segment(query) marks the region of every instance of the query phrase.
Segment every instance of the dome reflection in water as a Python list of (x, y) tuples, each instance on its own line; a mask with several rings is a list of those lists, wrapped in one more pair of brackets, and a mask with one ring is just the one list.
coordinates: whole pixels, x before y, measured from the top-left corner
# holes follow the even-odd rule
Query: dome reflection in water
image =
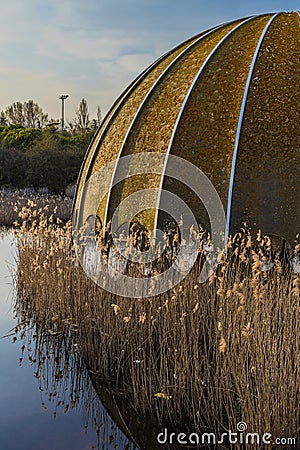
[(108, 387), (107, 383), (92, 370), (88, 368), (79, 352), (78, 338), (78, 327), (67, 320), (70, 332), (66, 335), (58, 329), (47, 330), (35, 323), (30, 309), (27, 302), (16, 302), (15, 309), (20, 325), (15, 329), (16, 337), (23, 341), (22, 352), (20, 356), (20, 364), (25, 357), (32, 366), (34, 376), (38, 381), (38, 387), (41, 392), (41, 405), (45, 408), (51, 403), (55, 419), (59, 420), (58, 413), (65, 412), (74, 408), (82, 412), (82, 426), (87, 432), (93, 430), (96, 436), (97, 446), (90, 449), (121, 450), (131, 450), (144, 449), (155, 450), (160, 448), (155, 437), (161, 431), (149, 421), (145, 422), (141, 420), (137, 413), (120, 397), (119, 393)]

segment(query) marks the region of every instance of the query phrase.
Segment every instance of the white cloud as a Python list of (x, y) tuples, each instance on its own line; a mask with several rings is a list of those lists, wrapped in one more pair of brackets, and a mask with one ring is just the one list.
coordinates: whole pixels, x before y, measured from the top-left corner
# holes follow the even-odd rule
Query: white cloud
[[(72, 116), (81, 98), (85, 97), (88, 101), (92, 115), (99, 103), (105, 112), (121, 92), (141, 71), (159, 56), (192, 35), (204, 29), (233, 18), (237, 15), (246, 15), (262, 9), (270, 9), (271, 0), (257, 0), (241, 2), (237, 0), (212, 0), (208, 7), (204, 0), (121, 0), (12, 0), (1, 3), (0, 28), (0, 55), (2, 63), (0, 68), (1, 98), (0, 109), (16, 100), (27, 100), (31, 97), (55, 118), (60, 115), (59, 94), (66, 93), (70, 95), (66, 105), (67, 115)], [(276, 0), (277, 9), (284, 0)]]

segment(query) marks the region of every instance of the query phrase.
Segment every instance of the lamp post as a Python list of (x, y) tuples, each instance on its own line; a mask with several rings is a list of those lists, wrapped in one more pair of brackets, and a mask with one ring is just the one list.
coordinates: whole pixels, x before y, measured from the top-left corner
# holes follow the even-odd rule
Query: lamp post
[(61, 128), (63, 132), (64, 130), (64, 101), (70, 96), (68, 95), (62, 95), (58, 97), (60, 98), (58, 99), (62, 100), (62, 113)]

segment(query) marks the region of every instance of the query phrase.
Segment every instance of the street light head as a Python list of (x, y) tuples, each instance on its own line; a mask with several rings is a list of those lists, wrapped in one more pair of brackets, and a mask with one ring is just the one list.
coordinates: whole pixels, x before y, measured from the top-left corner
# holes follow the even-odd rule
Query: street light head
[(62, 126), (61, 127), (63, 132), (64, 130), (64, 100), (68, 98), (70, 96), (68, 95), (61, 95), (60, 94), (59, 99), (62, 100), (62, 118), (61, 122)]

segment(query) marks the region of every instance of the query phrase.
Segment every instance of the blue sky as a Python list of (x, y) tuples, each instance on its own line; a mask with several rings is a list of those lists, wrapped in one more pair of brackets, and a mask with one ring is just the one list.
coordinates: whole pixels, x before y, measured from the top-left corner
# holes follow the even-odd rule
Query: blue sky
[(52, 118), (59, 118), (61, 105), (58, 98), (60, 94), (70, 94), (69, 98), (66, 102), (66, 115), (69, 120), (73, 117), (79, 102), (83, 97), (87, 99), (91, 116), (95, 116), (97, 105), (105, 113), (116, 98), (140, 71), (163, 53), (189, 37), (215, 25), (237, 18), (259, 13), (283, 10), (290, 11), (300, 8), (300, 0), (159, 0), (4, 0), (0, 0), (1, 5), (0, 26), (0, 56), (1, 60), (0, 73), (0, 111), (16, 100), (24, 101), (32, 99), (39, 103)]

